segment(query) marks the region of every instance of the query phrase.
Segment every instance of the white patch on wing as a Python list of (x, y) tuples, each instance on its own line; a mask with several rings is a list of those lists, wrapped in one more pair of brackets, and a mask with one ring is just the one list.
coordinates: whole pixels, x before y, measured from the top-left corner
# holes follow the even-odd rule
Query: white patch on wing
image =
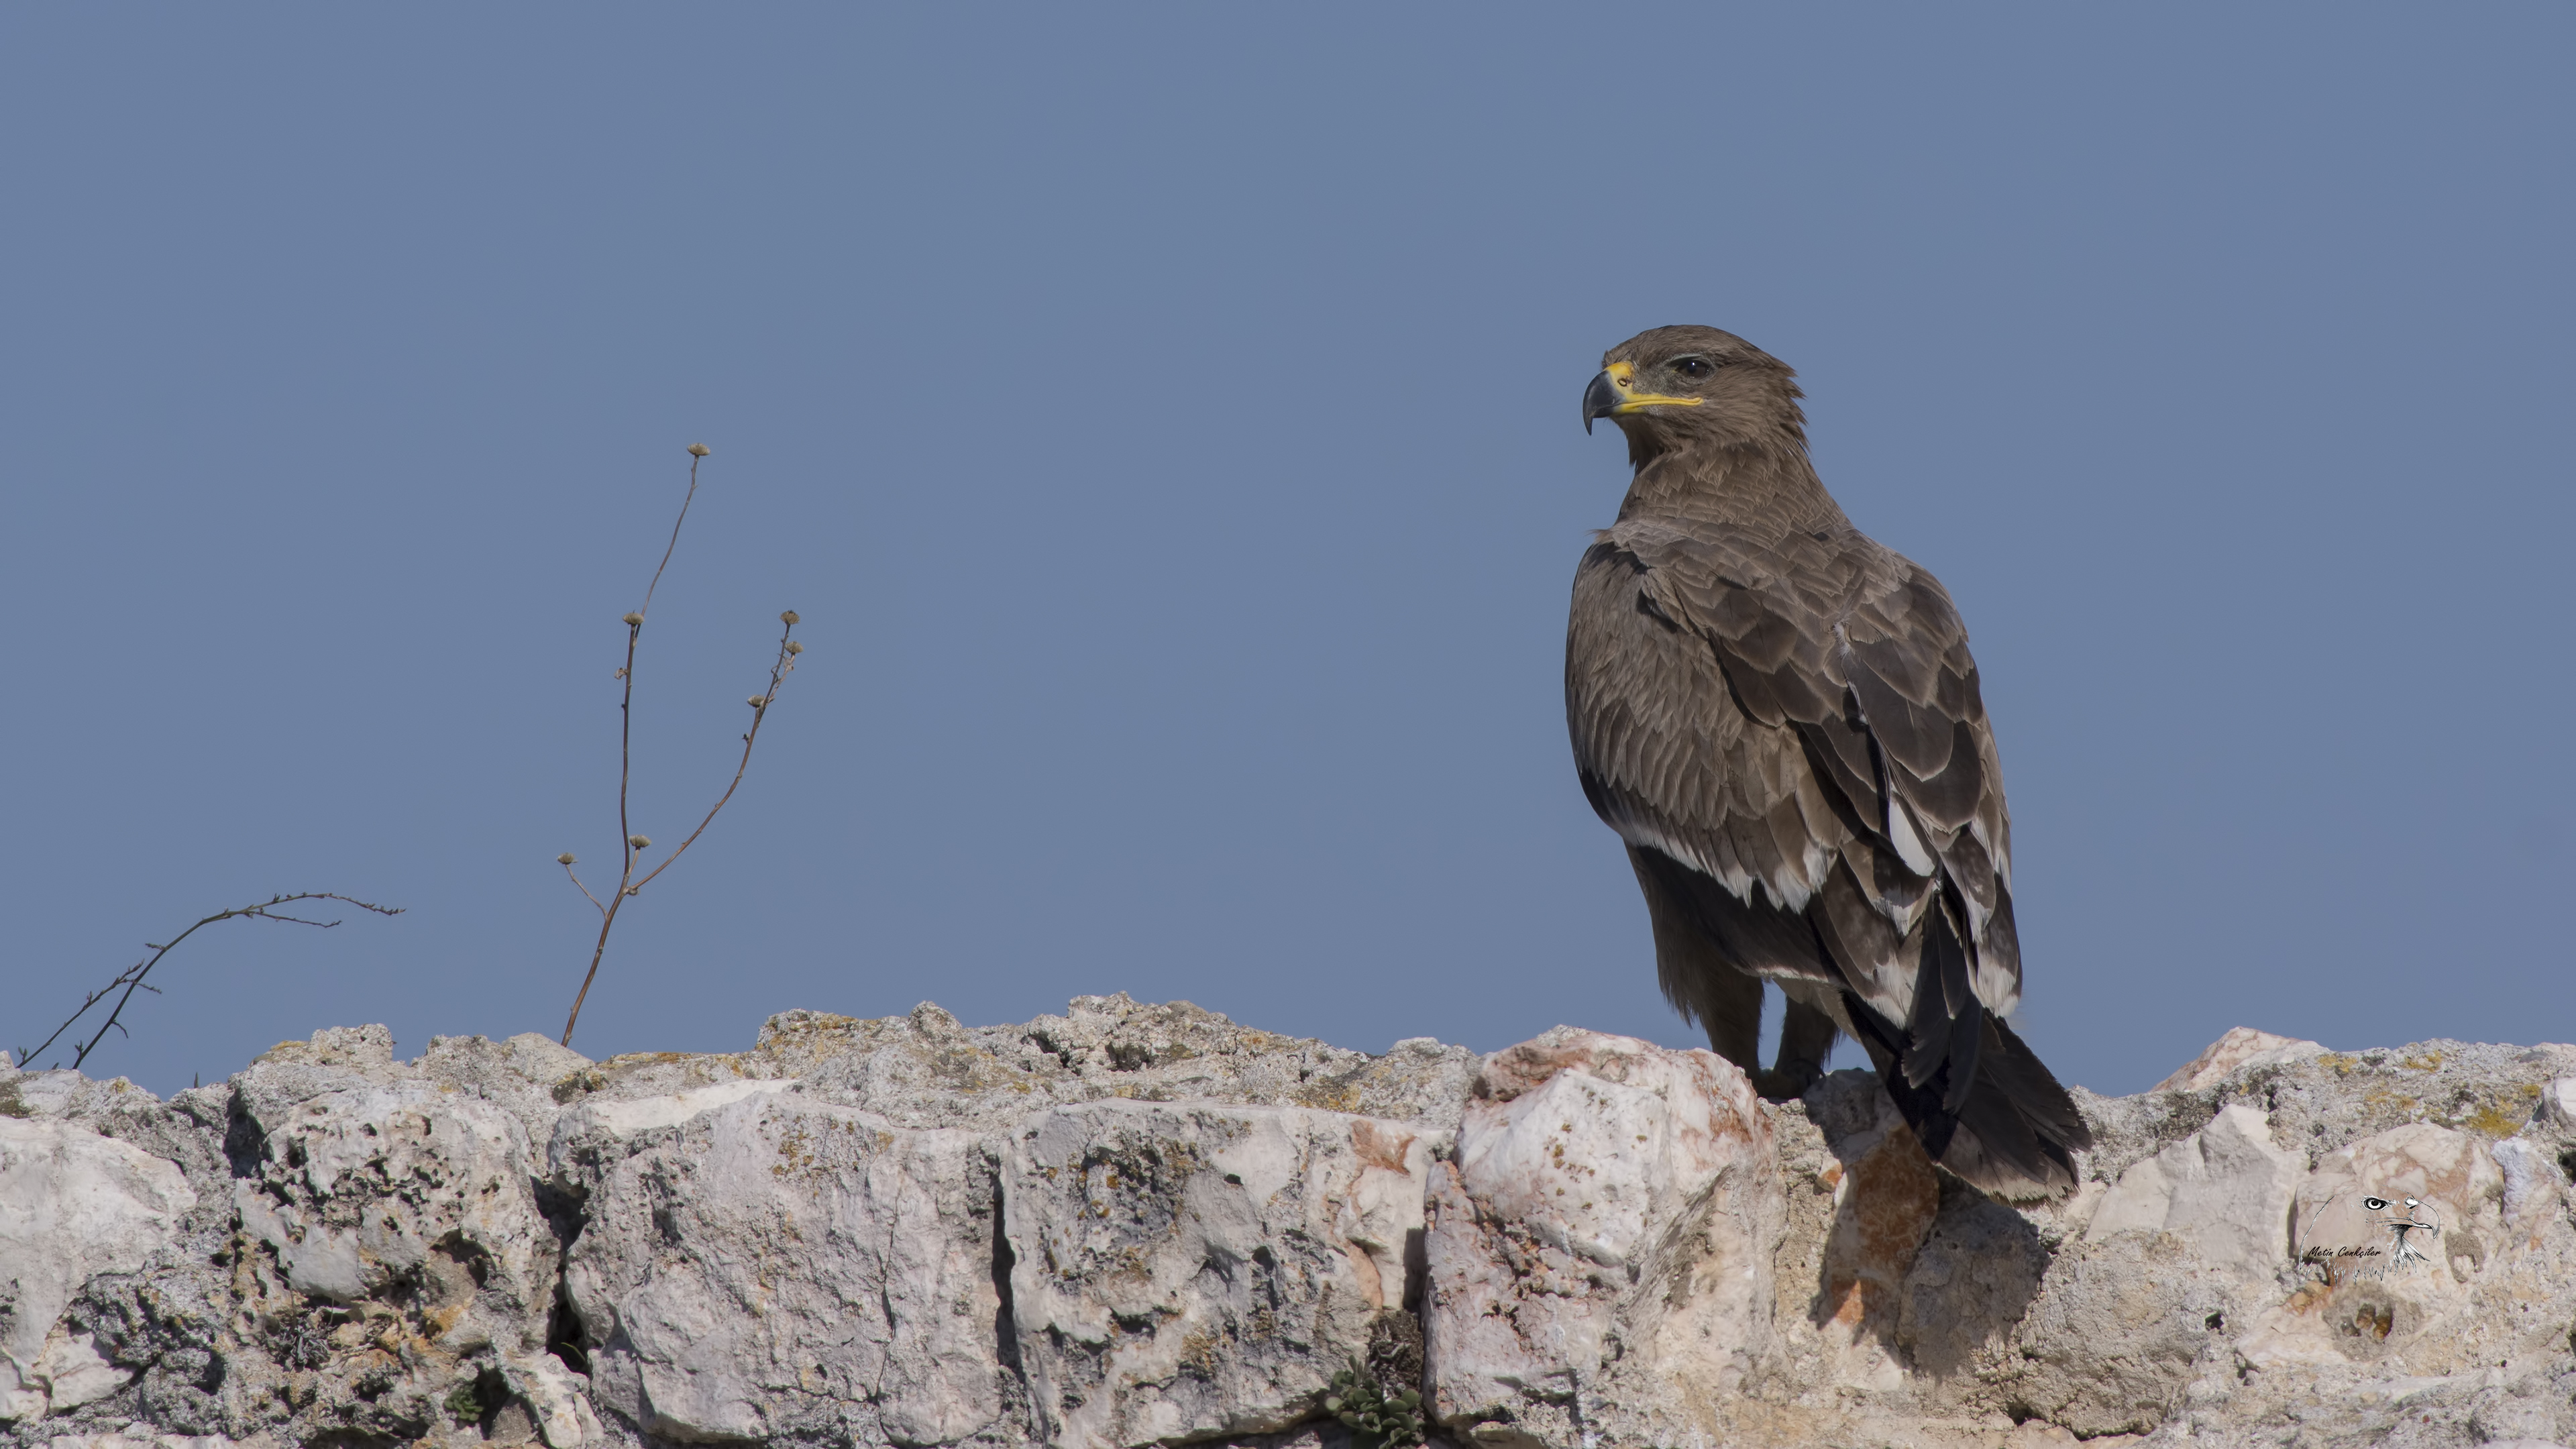
[(1931, 878), (1936, 875), (1936, 865), (1932, 854), (1912, 822), (1908, 809), (1892, 790), (1887, 795), (1888, 835), (1899, 856), (1914, 874)]
[[(1624, 814), (1614, 828), (1631, 845), (1654, 849), (1688, 866), (1715, 881), (1740, 902), (1752, 904), (1755, 876), (1741, 868), (1721, 870), (1692, 844), (1669, 837), (1651, 823)], [(1764, 879), (1772, 898), (1790, 912), (1803, 911), (1813, 893), (1803, 881)]]
[(1619, 823), (1619, 834), (1632, 845), (1657, 850), (1715, 880), (1740, 901), (1750, 903), (1753, 880), (1751, 874), (1739, 868), (1731, 871), (1720, 870), (1693, 845), (1667, 836), (1648, 823), (1629, 819)]
[(1791, 879), (1786, 881), (1772, 881), (1771, 888), (1783, 909), (1793, 913), (1803, 912), (1813, 895), (1813, 890), (1802, 881)]
[(2019, 985), (2011, 972), (1998, 965), (1989, 964), (1981, 958), (1973, 970), (1971, 981), (1972, 989), (1980, 1002), (1986, 1009), (2000, 1015), (2008, 1015), (2017, 1008), (2019, 1000)]
[(1997, 878), (2007, 892), (2011, 889), (2010, 861), (2008, 852), (2000, 847), (1990, 836), (1982, 816), (1971, 819), (1969, 826), (1970, 834), (1986, 851), (1993, 864)]
[[(1823, 842), (1811, 838), (1804, 853), (1805, 880), (1819, 886), (1825, 881), (1835, 862), (1837, 853)], [(1814, 887), (1802, 885), (1798, 909), (1803, 909), (1805, 898), (1813, 894)]]
[(1966, 907), (1969, 918), (1969, 933), (1971, 941), (1983, 941), (1987, 933), (1987, 926), (1992, 914), (1991, 910), (1981, 905), (1973, 894), (1962, 888), (1960, 896)]
[(1896, 1023), (1903, 1024), (1911, 1018), (1915, 974), (1899, 962), (1880, 961), (1862, 964), (1865, 979), (1853, 983), (1872, 1007)]

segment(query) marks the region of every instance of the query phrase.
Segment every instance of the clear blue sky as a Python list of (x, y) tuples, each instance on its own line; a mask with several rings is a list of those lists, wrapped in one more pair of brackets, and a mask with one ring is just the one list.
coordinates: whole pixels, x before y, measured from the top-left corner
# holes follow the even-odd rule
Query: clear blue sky
[(882, 7), (9, 8), (0, 40), (0, 1041), (27, 1042), (150, 941), (211, 910), (284, 890), (337, 889), (409, 908), (322, 934), (235, 922), (183, 947), (93, 1067), (165, 1091), (327, 1024), (386, 1021), (408, 1055), (434, 1034), (559, 1030), (594, 926), (551, 859), (614, 857), (615, 663), (698, 440), (716, 451), (644, 644), (636, 825), (669, 843), (720, 788), (783, 607), (810, 643), (733, 807), (621, 923), (579, 1049), (732, 1049), (785, 1007), (884, 1015), (933, 998), (972, 1023), (1026, 1019), (1084, 991), (1194, 1000), (1254, 1024), (1373, 1050), (1417, 1033), (1494, 1049), (1563, 1021), (1689, 1043), (1654, 991), (1646, 921), (1623, 857), (1578, 793), (1563, 733), (1559, 666), (1571, 570), (1625, 486), (1620, 440), (1581, 431), (1576, 402), (1603, 349), (1650, 324), (1706, 321), (1741, 333), (1802, 369), (1821, 472), (1861, 526), (1940, 574), (1969, 619), (2007, 768), (2034, 1043), (2068, 1081), (2136, 1091), (2237, 1023), (2358, 1047), (2424, 1038), (2574, 1039), (2570, 393), (2576, 393), (2576, 9), (2507, 5), (2108, 8)]

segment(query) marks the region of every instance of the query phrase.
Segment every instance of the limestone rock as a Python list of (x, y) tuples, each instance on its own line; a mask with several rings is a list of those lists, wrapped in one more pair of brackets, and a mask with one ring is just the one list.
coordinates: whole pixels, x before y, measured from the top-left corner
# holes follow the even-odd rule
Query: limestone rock
[(2299, 1187), (2295, 1243), (2301, 1253), (2355, 1250), (2387, 1257), (2368, 1266), (2399, 1276), (2421, 1267), (2435, 1283), (2464, 1284), (2483, 1263), (2489, 1243), (2500, 1237), (2503, 1179), (2486, 1144), (2465, 1133), (2417, 1123), (2380, 1133), (2329, 1153)]
[[(242, 1080), (232, 1199), (239, 1227), (232, 1289), (241, 1336), (263, 1346), (281, 1373), (324, 1367), (352, 1389), (346, 1396), (310, 1401), (294, 1421), (301, 1433), (420, 1437), (449, 1424), (457, 1385), (485, 1374), (542, 1392), (560, 1367), (545, 1361), (561, 1246), (534, 1193), (538, 1163), (521, 1120), (500, 1106), (395, 1072), (384, 1041), (353, 1034), (310, 1051), (274, 1052)], [(599, 1435), (595, 1419), (566, 1402), (541, 1420), (555, 1449), (569, 1449)]]
[(1942, 1196), (1940, 1176), (1871, 1072), (1847, 1071), (1828, 1075), (1793, 1106), (1770, 1108), (1788, 1217), (1775, 1262), (1774, 1352), (1780, 1376), (1797, 1382), (1834, 1382), (1878, 1392), (1898, 1392), (1906, 1380), (1908, 1355), (1901, 1342), (1905, 1313), (1905, 1283), (1939, 1214)]
[(2196, 1091), (2215, 1086), (2240, 1071), (2281, 1064), (2323, 1054), (2328, 1050), (2314, 1041), (2290, 1038), (2241, 1026), (2231, 1029), (2193, 1060), (2150, 1089), (2156, 1091)]
[(2255, 1291), (2236, 1265), (2218, 1266), (2199, 1260), (2181, 1234), (2132, 1232), (2065, 1243), (2047, 1264), (2045, 1280), (2014, 1333), (2015, 1351), (1997, 1378), (2005, 1399), (2085, 1437), (2153, 1430), (2183, 1401), (2192, 1382), (2209, 1374), (2230, 1343), (2230, 1324), (2240, 1324)]
[(234, 1183), (235, 1209), (246, 1233), (270, 1248), (289, 1288), (308, 1297), (345, 1305), (383, 1296), (397, 1280), (419, 1280), (456, 1311), (440, 1315), (441, 1337), (456, 1344), (502, 1342), (515, 1350), (540, 1348), (553, 1287), (554, 1243), (530, 1191), (534, 1155), (518, 1121), (484, 1101), (452, 1099), (420, 1084), (368, 1086), (312, 1097), (260, 1123), (269, 1152), (261, 1172)]
[(1739, 1391), (1768, 1347), (1774, 1301), (1771, 1247), (1784, 1216), (1769, 1119), (1742, 1072), (1706, 1051), (1670, 1051), (1636, 1040), (1562, 1027), (1488, 1059), (1465, 1111), (1453, 1155), (1435, 1170), (1424, 1329), (1436, 1417), (1477, 1442), (1565, 1444), (1719, 1434), (1719, 1402)]
[[(1929, 1164), (1868, 1072), (1834, 1073), (1797, 1102), (1764, 1103), (1710, 1056), (1565, 1029), (1488, 1057), (1421, 1040), (1376, 1056), (1260, 1032), (1193, 1006), (1104, 996), (1022, 1025), (968, 1028), (930, 1004), (878, 1022), (790, 1011), (743, 1052), (584, 1059), (537, 1036), (440, 1038), (405, 1062), (384, 1027), (334, 1028), (272, 1050), (232, 1080), (158, 1100), (127, 1082), (0, 1069), (0, 1386), (22, 1417), (0, 1420), (0, 1449), (661, 1448), (697, 1441), (812, 1449), (1082, 1445), (1348, 1449), (1353, 1435), (1322, 1410), (1326, 1384), (1355, 1366), (1384, 1395), (1424, 1389), (1438, 1437), (1502, 1446), (1877, 1445), (1984, 1449), (2062, 1442), (2425, 1446), (2576, 1439), (2576, 1048), (2433, 1043), (2352, 1053), (2233, 1031), (2160, 1090), (2117, 1099), (2072, 1089), (2095, 1137), (2067, 1199), (1999, 1204)], [(87, 1172), (122, 1206), (77, 1210)], [(2397, 1209), (2421, 1262), (2394, 1253)]]
[(1012, 1396), (996, 1345), (1008, 1329), (996, 1283), (996, 1207), (990, 1150), (966, 1130), (903, 1128), (876, 1114), (815, 1099), (785, 1081), (729, 1081), (669, 1096), (590, 1103), (564, 1117), (549, 1153), (556, 1184), (583, 1195), (585, 1227), (567, 1255), (567, 1293), (585, 1334), (599, 1400), (627, 1423), (657, 1438), (922, 1445), (970, 1442), (982, 1434), (1020, 1443), (1022, 1426), (1001, 1423)]
[(45, 1439), (46, 1449), (234, 1449), (232, 1441), (219, 1434), (58, 1434), (52, 1439)]
[(2121, 1232), (2171, 1233), (2184, 1238), (2199, 1261), (2269, 1277), (2290, 1257), (2290, 1214), (2306, 1165), (2304, 1157), (2274, 1145), (2265, 1115), (2246, 1105), (2230, 1105), (2194, 1135), (2127, 1169), (2094, 1209), (2084, 1233), (2087, 1241), (2099, 1242)]
[[(1951, 1348), (1948, 1361), (1972, 1370), (1992, 1385), (1982, 1398), (2018, 1404), (2082, 1436), (2146, 1432), (2162, 1422), (2231, 1343), (2230, 1323), (2242, 1324), (2290, 1261), (2290, 1217), (2306, 1159), (2274, 1144), (2263, 1113), (2231, 1104), (2195, 1132), (2128, 1166), (2112, 1184), (2088, 1183), (2060, 1220), (2066, 1235), (2050, 1251), (2036, 1237), (2016, 1238), (2012, 1223), (1997, 1218), (1989, 1250), (1963, 1258), (2004, 1276), (1988, 1314), (2006, 1318), (2006, 1329)], [(1926, 1319), (1949, 1324), (1964, 1316), (1954, 1311)], [(1931, 1366), (1918, 1350), (1917, 1368)]]
[(2549, 1079), (2576, 1073), (2576, 1048), (2552, 1045), (2528, 1048), (2436, 1040), (2395, 1049), (2328, 1053), (2242, 1070), (2214, 1091), (2219, 1104), (2242, 1102), (2268, 1114), (2276, 1144), (2317, 1157), (2361, 1138), (2399, 1126), (2420, 1123), (2452, 1129), (2490, 1142), (2515, 1135), (2531, 1124)]
[(869, 1021), (798, 1010), (772, 1017), (749, 1052), (711, 1055), (647, 1054), (598, 1063), (567, 1076), (554, 1090), (558, 1102), (668, 1095), (726, 1082), (795, 1079), (830, 1100), (878, 1113), (901, 1125), (1004, 1131), (1047, 1106), (1111, 1098), (1308, 1106), (1452, 1129), (1478, 1060), (1474, 1053), (1425, 1039), (1402, 1042), (1380, 1057), (1244, 1027), (1186, 1002), (1144, 1005), (1121, 995), (1076, 998), (1065, 1013), (1014, 1026), (969, 1028), (928, 1002), (907, 1015)]
[(1047, 1110), (1011, 1136), (1002, 1177), (1020, 1358), (1047, 1441), (1090, 1449), (1277, 1432), (1315, 1414), (1333, 1374), (1367, 1354), (1373, 1324), (1389, 1310), (1404, 1310), (1424, 1221), (1424, 1183), (1435, 1138), (1402, 1123), (1310, 1109), (1105, 1101)]
[(531, 1142), (544, 1145), (562, 1108), (554, 1092), (565, 1079), (594, 1066), (590, 1060), (538, 1033), (521, 1033), (498, 1043), (480, 1036), (431, 1038), (421, 1057), (404, 1074), (424, 1079), (443, 1090), (490, 1103), (517, 1118)]
[[(1937, 1214), (1903, 1282), (1903, 1315), (1897, 1335), (1910, 1369), (1908, 1398), (1944, 1412), (1996, 1407), (1992, 1395), (1971, 1388), (1992, 1380), (1997, 1362), (2010, 1362), (2009, 1351), (2024, 1320), (2038, 1310), (2033, 1302), (2055, 1265), (2048, 1242), (2028, 1212), (1994, 1201), (1953, 1178), (1944, 1178)], [(2045, 1341), (2024, 1338), (2019, 1346), (2025, 1361), (2033, 1351), (2045, 1352)]]
[(196, 1203), (196, 1195), (177, 1166), (71, 1123), (0, 1116), (0, 1295), (0, 1420), (36, 1420), (106, 1397), (131, 1377), (99, 1354), (93, 1335), (65, 1331), (61, 1321), (78, 1290), (94, 1275), (137, 1270), (174, 1237), (179, 1221)]
[(2530, 1126), (2524, 1130), (2535, 1140), (2563, 1154), (2576, 1147), (2576, 1076), (2563, 1076), (2550, 1081), (2543, 1088)]
[(2238, 1350), (2256, 1368), (2384, 1362), (2423, 1374), (2485, 1359), (2477, 1344), (2495, 1337), (2462, 1311), (2503, 1284), (2503, 1277), (2481, 1286), (2484, 1271), (2512, 1256), (2528, 1271), (2547, 1259), (2527, 1240), (2517, 1243), (2504, 1231), (2504, 1175), (2486, 1144), (2466, 1134), (2419, 1123), (2373, 1135), (2327, 1155), (2299, 1188), (2294, 1244), (2315, 1278), (2266, 1314)]

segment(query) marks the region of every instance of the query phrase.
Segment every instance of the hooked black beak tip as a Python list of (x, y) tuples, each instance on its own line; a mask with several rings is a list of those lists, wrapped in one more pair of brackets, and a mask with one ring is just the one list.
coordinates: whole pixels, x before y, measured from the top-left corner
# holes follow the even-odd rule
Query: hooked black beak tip
[(1583, 394), (1582, 405), (1582, 417), (1587, 436), (1592, 432), (1592, 424), (1596, 418), (1610, 416), (1619, 404), (1620, 397), (1606, 369), (1593, 378)]

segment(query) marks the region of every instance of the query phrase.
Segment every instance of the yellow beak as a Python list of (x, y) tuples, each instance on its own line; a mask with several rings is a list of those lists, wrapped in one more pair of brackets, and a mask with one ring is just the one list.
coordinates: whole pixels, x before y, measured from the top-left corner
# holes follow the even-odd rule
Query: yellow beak
[(1583, 396), (1582, 414), (1587, 435), (1595, 418), (1628, 416), (1654, 406), (1697, 407), (1703, 405), (1703, 399), (1636, 391), (1634, 384), (1634, 364), (1623, 361), (1610, 364), (1590, 382)]

